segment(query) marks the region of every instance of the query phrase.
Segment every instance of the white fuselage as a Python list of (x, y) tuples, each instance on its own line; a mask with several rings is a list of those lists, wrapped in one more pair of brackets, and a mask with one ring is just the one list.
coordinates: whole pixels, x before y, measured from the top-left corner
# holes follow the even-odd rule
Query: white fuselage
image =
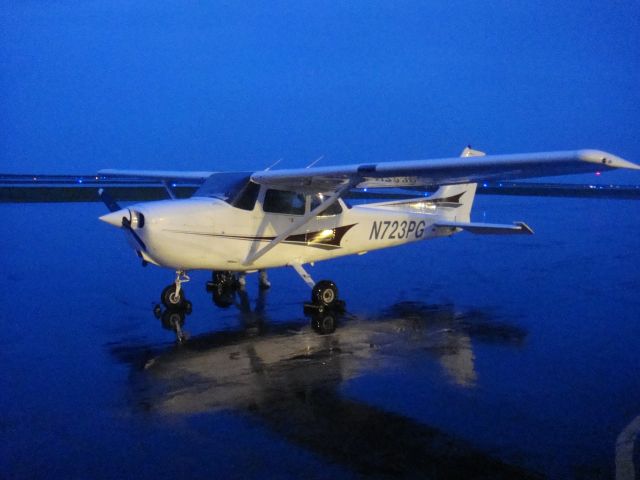
[(188, 199), (139, 203), (128, 208), (130, 212), (144, 214), (144, 226), (132, 226), (147, 248), (139, 253), (146, 260), (157, 265), (179, 270), (207, 269), (211, 270), (249, 271), (295, 264), (302, 264), (394, 246), (435, 237), (452, 235), (456, 229), (434, 227), (433, 223), (442, 217), (436, 208), (421, 204), (417, 198), (408, 209), (406, 201), (400, 208), (388, 203), (360, 205), (348, 208), (341, 200), (342, 214), (315, 217), (265, 254), (250, 263), (245, 263), (248, 257), (265, 246), (302, 216), (264, 212), (262, 208), (264, 196), (262, 191), (252, 211), (242, 210), (218, 198), (196, 197)]

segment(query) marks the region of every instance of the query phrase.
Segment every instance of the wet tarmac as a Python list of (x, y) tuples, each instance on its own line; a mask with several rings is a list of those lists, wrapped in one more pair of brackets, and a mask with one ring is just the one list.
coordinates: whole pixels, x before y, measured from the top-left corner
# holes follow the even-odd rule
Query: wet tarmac
[[(227, 310), (215, 307), (205, 290), (207, 272), (195, 272), (186, 287), (194, 312), (184, 316), (153, 315), (160, 291), (173, 278), (170, 272), (152, 267), (142, 268), (118, 232), (96, 219), (104, 210), (97, 204), (0, 204), (5, 232), (1, 239), (3, 304), (0, 358), (4, 367), (0, 386), (0, 478), (521, 478), (634, 479), (638, 474), (640, 417), (640, 201), (485, 196), (477, 199), (474, 214), (476, 221), (526, 221), (537, 233), (525, 238), (462, 235), (318, 264), (310, 270), (314, 277), (334, 279), (348, 305), (345, 314), (310, 318), (302, 313), (309, 289), (289, 268), (271, 271), (272, 290), (259, 291), (255, 274)], [(172, 327), (178, 322), (189, 339), (177, 345)]]

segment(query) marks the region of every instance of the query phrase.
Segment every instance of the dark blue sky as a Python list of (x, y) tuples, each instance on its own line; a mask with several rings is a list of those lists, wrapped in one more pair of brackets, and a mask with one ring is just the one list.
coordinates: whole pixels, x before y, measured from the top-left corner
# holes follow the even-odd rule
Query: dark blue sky
[[(264, 167), (283, 157), (282, 167), (303, 166), (322, 154), (325, 164), (456, 155), (467, 144), (492, 153), (582, 148), (603, 148), (633, 161), (640, 162), (640, 3), (636, 1), (540, 2), (451, 0), (423, 2), (222, 2), (26, 1), (3, 1), (0, 13), (0, 172), (93, 172), (100, 168), (249, 169)], [(640, 184), (640, 174), (628, 172), (611, 174), (604, 180)]]

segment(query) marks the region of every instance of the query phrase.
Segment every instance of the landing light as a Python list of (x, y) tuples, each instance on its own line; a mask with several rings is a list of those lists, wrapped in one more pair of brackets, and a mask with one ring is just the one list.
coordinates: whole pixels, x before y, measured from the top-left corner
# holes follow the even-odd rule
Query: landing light
[(332, 229), (325, 229), (314, 234), (307, 237), (307, 242), (312, 243), (322, 243), (323, 241), (332, 240), (335, 236), (335, 231)]

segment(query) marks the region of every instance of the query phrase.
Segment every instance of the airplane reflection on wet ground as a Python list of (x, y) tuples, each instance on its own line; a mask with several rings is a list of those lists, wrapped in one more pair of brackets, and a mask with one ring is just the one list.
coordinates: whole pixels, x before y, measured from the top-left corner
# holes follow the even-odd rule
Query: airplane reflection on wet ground
[[(237, 303), (243, 324), (241, 329), (204, 335), (186, 340), (180, 346), (155, 353), (130, 351), (126, 346), (113, 345), (112, 354), (133, 366), (137, 406), (144, 410), (165, 414), (190, 415), (231, 409), (254, 417), (289, 440), (362, 474), (426, 478), (537, 478), (535, 474), (492, 457), (462, 440), (402, 416), (345, 397), (339, 392), (342, 384), (373, 369), (400, 368), (407, 359), (419, 355), (436, 359), (450, 380), (461, 387), (472, 387), (476, 379), (472, 340), (519, 347), (527, 335), (521, 328), (493, 321), (481, 312), (457, 312), (452, 305), (429, 305), (417, 302), (403, 302), (392, 306), (376, 318), (361, 318), (329, 312), (311, 315), (310, 328), (302, 328), (300, 321), (270, 326), (265, 310), (265, 292), (261, 290), (253, 310), (246, 291), (237, 292)], [(184, 327), (185, 311), (162, 314), (164, 326), (172, 330), (178, 324)]]
[(202, 286), (210, 274), (194, 272), (187, 288), (194, 312), (177, 320), (188, 339), (181, 346), (153, 315), (154, 304), (171, 274), (160, 269), (138, 267), (120, 236), (96, 221), (103, 209), (97, 204), (0, 205), (6, 233), (0, 238), (1, 290), (7, 294), (0, 338), (0, 433), (0, 478), (351, 478), (374, 477), (635, 479), (640, 461), (640, 353), (638, 349), (640, 298), (639, 202), (509, 198), (479, 197), (476, 214), (478, 221), (527, 220), (537, 232), (529, 238), (474, 237), (469, 235), (316, 264), (315, 276), (336, 279), (348, 309), (342, 317), (307, 319), (301, 311), (309, 289), (287, 269), (271, 271), (272, 290), (260, 292), (250, 275), (246, 294), (234, 296), (234, 305), (225, 310), (213, 305)]

